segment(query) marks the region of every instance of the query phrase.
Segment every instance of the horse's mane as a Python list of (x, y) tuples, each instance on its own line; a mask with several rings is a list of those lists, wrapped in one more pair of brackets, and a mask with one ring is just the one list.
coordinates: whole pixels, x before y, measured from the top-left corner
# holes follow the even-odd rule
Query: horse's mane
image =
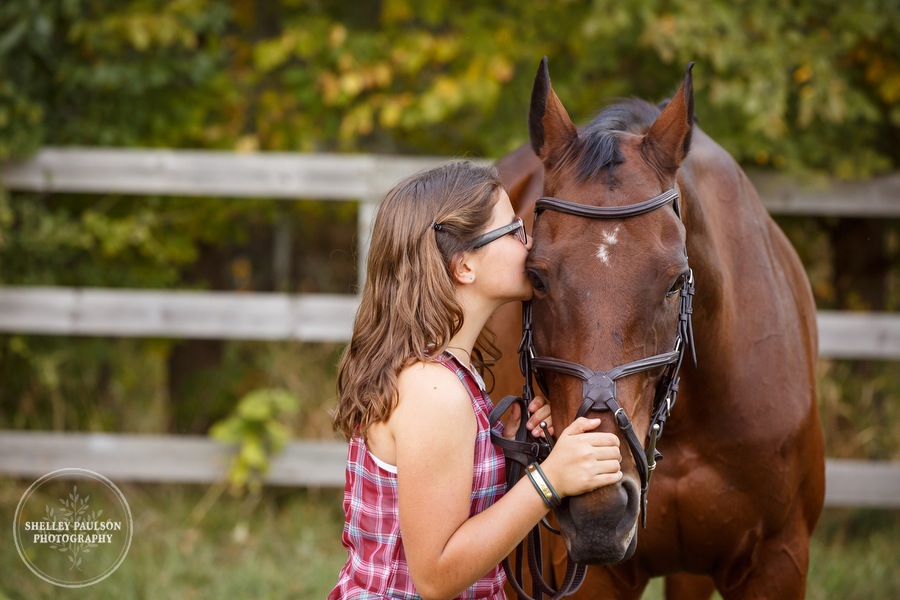
[(581, 180), (589, 181), (598, 176), (604, 168), (608, 168), (608, 175), (612, 176), (615, 167), (624, 161), (619, 149), (619, 134), (624, 132), (629, 133), (642, 133), (650, 127), (660, 113), (660, 107), (644, 100), (636, 98), (629, 98), (607, 107), (579, 131), (579, 143), (576, 152), (572, 153), (573, 164)]

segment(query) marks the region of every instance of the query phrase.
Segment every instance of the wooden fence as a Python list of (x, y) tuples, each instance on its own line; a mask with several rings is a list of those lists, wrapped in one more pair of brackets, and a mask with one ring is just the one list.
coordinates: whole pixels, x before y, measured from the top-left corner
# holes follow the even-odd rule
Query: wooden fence
[[(34, 478), (56, 470), (75, 466), (100, 473), (114, 481), (159, 482), (190, 484), (211, 484), (224, 481), (235, 449), (202, 436), (141, 435), (15, 431), (0, 431), (0, 474), (13, 477)], [(900, 466), (893, 463), (856, 460), (828, 459), (826, 465), (826, 506), (838, 507), (900, 508)], [(265, 480), (268, 485), (339, 488), (344, 486), (344, 469), (347, 449), (345, 443), (326, 441), (294, 441), (274, 458)]]
[[(79, 193), (307, 199), (360, 202), (357, 240), (360, 272), (363, 278), (371, 221), (384, 192), (403, 176), (448, 160), (441, 157), (420, 158), (364, 155), (305, 155), (281, 153), (236, 154), (228, 152), (79, 148), (46, 148), (27, 161), (4, 164), (0, 170), (0, 184), (9, 190), (45, 193)], [(340, 341), (348, 338), (358, 298), (344, 295), (165, 291), (7, 286), (0, 289), (0, 332), (36, 334)], [(0, 431), (0, 475), (39, 476), (76, 455), (108, 476), (139, 480), (209, 481), (222, 476), (222, 462), (230, 450), (204, 438), (49, 433)], [(781, 177), (750, 174), (769, 212), (787, 214), (900, 217), (900, 173), (860, 184), (832, 183), (808, 189)], [(847, 313), (819, 310), (820, 356), (834, 358), (900, 360), (900, 316), (890, 313)], [(889, 463), (861, 463), (828, 459), (829, 504), (900, 506), (900, 465)], [(277, 460), (268, 480), (275, 485), (342, 485), (343, 445), (296, 442)], [(103, 456), (120, 459), (105, 462)]]

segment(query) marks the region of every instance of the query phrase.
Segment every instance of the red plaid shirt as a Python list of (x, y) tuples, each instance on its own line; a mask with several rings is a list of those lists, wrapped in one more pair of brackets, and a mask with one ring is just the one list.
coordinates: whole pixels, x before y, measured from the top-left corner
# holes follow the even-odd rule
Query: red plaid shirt
[[(343, 506), (346, 517), (342, 538), (343, 545), (348, 549), (348, 559), (340, 572), (337, 584), (329, 596), (329, 600), (350, 599), (379, 599), (386, 598), (408, 600), (420, 599), (410, 576), (399, 528), (398, 497), (396, 468), (379, 461), (367, 450), (365, 440), (358, 435), (350, 439)], [(469, 393), (477, 421), (478, 431), (476, 438), (470, 516), (480, 513), (499, 499), (505, 491), (505, 465), (503, 453), (491, 443), (489, 414), (493, 407), (483, 388), (483, 383), (450, 354), (444, 354), (436, 360), (457, 374)], [(499, 564), (460, 595), (459, 599), (504, 600), (505, 574)]]

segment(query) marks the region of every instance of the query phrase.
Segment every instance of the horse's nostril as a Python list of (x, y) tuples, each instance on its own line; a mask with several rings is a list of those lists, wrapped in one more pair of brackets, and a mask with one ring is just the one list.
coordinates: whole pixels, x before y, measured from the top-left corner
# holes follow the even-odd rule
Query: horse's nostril
[(639, 510), (640, 492), (637, 485), (629, 479), (623, 477), (618, 486), (624, 496), (624, 517), (618, 524), (616, 528), (616, 533), (619, 538), (626, 536), (636, 527)]
[(562, 532), (571, 558), (577, 562), (592, 564), (609, 564), (623, 560), (627, 552), (633, 552), (633, 542), (638, 522), (639, 488), (629, 477), (618, 483), (581, 496), (570, 498), (567, 506), (557, 512)]

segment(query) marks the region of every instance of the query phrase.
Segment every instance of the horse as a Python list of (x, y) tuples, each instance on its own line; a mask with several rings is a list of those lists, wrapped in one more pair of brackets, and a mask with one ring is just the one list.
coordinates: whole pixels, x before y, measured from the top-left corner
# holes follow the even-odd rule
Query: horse
[[(545, 56), (535, 78), (528, 120), (530, 143), (495, 162), (518, 215), (524, 218), (535, 239), (525, 267), (535, 291), (529, 305), (535, 374), (550, 403), (556, 432), (581, 414), (601, 417), (600, 429), (621, 437), (623, 479), (620, 483), (564, 500), (555, 515), (562, 535), (544, 544), (548, 577), (560, 581), (567, 558), (591, 565), (575, 598), (639, 599), (651, 577), (666, 576), (666, 598), (710, 598), (716, 589), (724, 598), (804, 598), (809, 560), (809, 541), (825, 501), (823, 436), (816, 403), (815, 370), (818, 349), (815, 306), (806, 273), (794, 249), (760, 202), (757, 191), (731, 155), (695, 125), (692, 63), (674, 97), (657, 105), (635, 97), (612, 104), (581, 128), (576, 127), (553, 89)], [(499, 310), (489, 323), (503, 356), (493, 369), (495, 393), (516, 394), (523, 388), (517, 355), (522, 335), (522, 307), (512, 304)], [(693, 339), (684, 336), (686, 282), (696, 283), (693, 311)], [(678, 374), (672, 373), (673, 353), (682, 354), (692, 344)]]

